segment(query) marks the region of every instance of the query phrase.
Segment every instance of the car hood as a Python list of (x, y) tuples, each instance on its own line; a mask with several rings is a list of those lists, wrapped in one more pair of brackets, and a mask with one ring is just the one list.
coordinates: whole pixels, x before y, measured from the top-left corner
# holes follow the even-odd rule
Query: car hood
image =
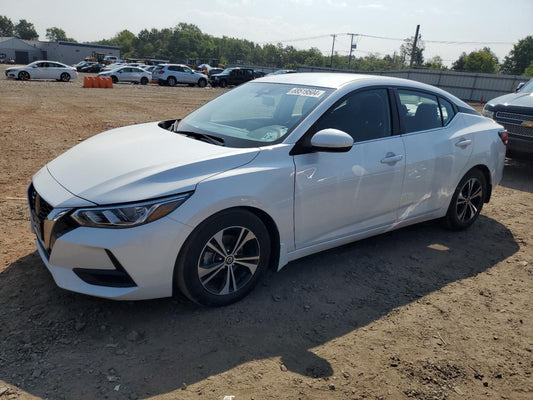
[(257, 148), (244, 149), (219, 146), (171, 132), (160, 127), (156, 122), (115, 129), (95, 136), (74, 147), (49, 163), (47, 169), (54, 179), (67, 190), (76, 196), (99, 205), (130, 202), (165, 196), (192, 190), (200, 181), (218, 173), (232, 169), (248, 163), (261, 151)]
[(519, 93), (513, 93), (498, 97), (489, 101), (488, 104), (492, 106), (503, 105), (507, 106), (528, 107), (533, 107), (533, 93), (526, 92), (524, 93), (517, 92)]

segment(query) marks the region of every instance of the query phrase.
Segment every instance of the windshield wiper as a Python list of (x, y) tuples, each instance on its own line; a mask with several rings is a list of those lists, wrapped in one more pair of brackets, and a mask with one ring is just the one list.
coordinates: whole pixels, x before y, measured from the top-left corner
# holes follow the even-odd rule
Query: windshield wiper
[(197, 132), (189, 131), (176, 130), (173, 132), (180, 134), (190, 137), (193, 137), (199, 140), (200, 140), (216, 145), (224, 146), (224, 139), (223, 139), (219, 137), (205, 134)]

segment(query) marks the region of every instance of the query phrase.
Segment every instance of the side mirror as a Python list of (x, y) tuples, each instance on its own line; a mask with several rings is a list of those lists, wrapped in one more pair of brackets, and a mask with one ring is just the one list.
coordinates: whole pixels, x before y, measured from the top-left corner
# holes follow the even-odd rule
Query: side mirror
[(517, 86), (517, 87), (515, 91), (518, 92), (525, 84), (525, 82), (520, 82)]
[(346, 152), (350, 150), (353, 146), (354, 142), (353, 138), (345, 132), (337, 129), (328, 128), (328, 129), (321, 130), (314, 134), (311, 140), (311, 144), (314, 149), (319, 151), (332, 152)]

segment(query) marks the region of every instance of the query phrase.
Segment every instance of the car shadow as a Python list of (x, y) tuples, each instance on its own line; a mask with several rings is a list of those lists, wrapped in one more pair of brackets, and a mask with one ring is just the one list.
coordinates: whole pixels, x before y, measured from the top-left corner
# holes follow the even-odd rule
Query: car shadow
[(530, 179), (533, 174), (533, 160), (516, 159), (506, 158), (505, 163), (503, 179), (500, 185), (511, 189), (533, 193), (533, 180)]
[[(145, 397), (167, 393), (227, 371), (249, 361), (280, 357), (281, 367), (305, 376), (328, 377), (333, 374), (332, 360), (323, 359), (314, 352), (314, 348), (368, 325), (397, 308), (410, 303), (451, 283), (480, 274), (519, 250), (511, 232), (496, 220), (483, 216), (467, 231), (455, 232), (443, 229), (437, 221), (409, 227), (320, 253), (291, 263), (279, 272), (268, 272), (256, 289), (241, 302), (222, 308), (200, 308), (178, 298), (131, 302), (117, 302), (71, 293), (58, 288), (35, 252), (16, 261), (0, 274), (0, 343), (0, 379), (36, 396), (56, 398), (100, 398), (113, 394), (113, 398)], [(120, 383), (120, 392), (113, 391)]]

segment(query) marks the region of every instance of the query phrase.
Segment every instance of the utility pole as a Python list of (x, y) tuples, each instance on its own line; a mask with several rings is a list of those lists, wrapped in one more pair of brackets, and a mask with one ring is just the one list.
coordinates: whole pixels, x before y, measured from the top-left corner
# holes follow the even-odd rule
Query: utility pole
[(330, 68), (332, 68), (333, 57), (334, 53), (334, 49), (336, 34), (331, 35), (333, 36), (332, 50), (331, 53)]
[(352, 57), (352, 53), (353, 49), (358, 48), (356, 47), (358, 46), (353, 44), (353, 39), (356, 34), (350, 33), (347, 34), (351, 36), (351, 41), (349, 57), (348, 68), (350, 68), (351, 61)]
[(420, 25), (417, 25), (414, 39), (413, 44), (411, 55), (410, 64), (410, 69), (412, 68), (415, 56), (416, 50), (417, 41), (418, 41)]

